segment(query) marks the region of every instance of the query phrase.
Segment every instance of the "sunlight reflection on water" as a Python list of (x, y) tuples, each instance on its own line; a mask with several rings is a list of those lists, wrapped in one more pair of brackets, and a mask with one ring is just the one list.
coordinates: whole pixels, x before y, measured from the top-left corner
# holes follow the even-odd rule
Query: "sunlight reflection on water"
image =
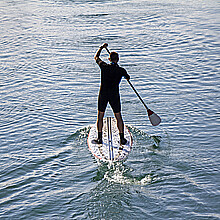
[[(42, 218), (117, 219), (121, 218), (134, 219), (160, 218), (189, 219), (219, 218), (218, 198), (219, 162), (218, 158), (219, 128), (219, 22), (218, 15), (219, 7), (216, 1), (168, 1), (164, 0), (150, 1), (120, 1), (111, 2), (107, 0), (88, 1), (54, 0), (9, 1), (3, 0), (0, 4), (1, 29), (0, 48), (1, 73), (0, 100), (0, 120), (1, 124), (0, 145), (0, 193), (1, 217), (32, 219)], [(93, 58), (98, 46), (107, 41), (111, 50), (119, 51), (121, 65), (126, 68), (131, 77), (131, 81), (149, 107), (160, 115), (162, 122), (157, 128), (151, 126), (144, 108), (125, 80), (121, 81), (122, 114), (134, 137), (133, 149), (126, 162), (110, 167), (97, 163), (88, 150), (86, 141), (90, 126), (95, 123), (97, 111), (97, 98), (100, 80), (99, 69)], [(104, 50), (101, 56), (107, 62), (108, 55)], [(105, 115), (112, 116), (112, 112), (109, 106)]]

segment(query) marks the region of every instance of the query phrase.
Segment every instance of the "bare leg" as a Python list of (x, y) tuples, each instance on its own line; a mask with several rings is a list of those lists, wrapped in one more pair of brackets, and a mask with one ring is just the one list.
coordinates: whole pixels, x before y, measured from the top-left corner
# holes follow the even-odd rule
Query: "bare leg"
[(121, 112), (117, 113), (115, 113), (115, 116), (117, 120), (117, 126), (119, 130), (119, 133), (124, 133), (124, 125), (123, 120), (121, 114)]
[(98, 135), (97, 139), (96, 139), (92, 141), (96, 144), (102, 144), (102, 134), (103, 122), (104, 112), (102, 112), (98, 111), (97, 121), (97, 125)]
[(120, 144), (124, 145), (128, 142), (127, 141), (124, 137), (124, 125), (122, 117), (120, 111), (119, 113), (115, 113), (115, 116), (117, 120), (117, 126), (119, 130), (120, 140)]
[(102, 132), (103, 124), (103, 119), (105, 112), (102, 112), (98, 111), (97, 124), (97, 126), (98, 132)]

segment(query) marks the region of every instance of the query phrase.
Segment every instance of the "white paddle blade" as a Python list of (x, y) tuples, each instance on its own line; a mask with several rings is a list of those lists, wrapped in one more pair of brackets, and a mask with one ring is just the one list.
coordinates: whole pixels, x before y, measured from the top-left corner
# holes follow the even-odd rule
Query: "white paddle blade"
[(147, 110), (148, 112), (149, 119), (152, 125), (155, 126), (159, 125), (161, 121), (161, 118), (155, 113), (149, 109)]

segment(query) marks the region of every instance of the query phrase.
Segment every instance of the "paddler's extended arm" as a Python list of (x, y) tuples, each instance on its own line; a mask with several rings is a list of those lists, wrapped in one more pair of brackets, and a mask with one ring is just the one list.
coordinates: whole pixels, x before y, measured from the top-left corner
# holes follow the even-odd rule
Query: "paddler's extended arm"
[(96, 61), (98, 63), (102, 61), (100, 58), (100, 55), (103, 48), (107, 48), (108, 46), (107, 42), (106, 44), (105, 42), (98, 50), (96, 53), (95, 57), (94, 58)]

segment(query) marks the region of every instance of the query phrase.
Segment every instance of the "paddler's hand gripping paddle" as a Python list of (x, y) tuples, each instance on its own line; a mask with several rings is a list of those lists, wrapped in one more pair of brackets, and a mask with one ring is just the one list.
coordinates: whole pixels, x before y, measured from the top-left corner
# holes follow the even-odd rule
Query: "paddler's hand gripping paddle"
[[(148, 114), (149, 119), (152, 125), (155, 126), (159, 125), (161, 121), (161, 119), (158, 115), (148, 108), (146, 104), (145, 104), (143, 100), (138, 93), (130, 81), (131, 80), (127, 80), (129, 84), (140, 100), (146, 109)], [(106, 46), (105, 48), (110, 55), (110, 52)]]

